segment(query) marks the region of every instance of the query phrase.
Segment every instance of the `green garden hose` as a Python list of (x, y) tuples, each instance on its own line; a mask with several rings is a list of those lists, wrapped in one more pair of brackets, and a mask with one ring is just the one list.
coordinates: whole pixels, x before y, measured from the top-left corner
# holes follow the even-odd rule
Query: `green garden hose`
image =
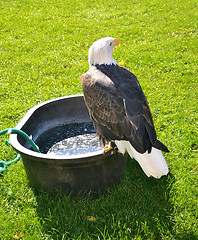
[[(18, 129), (12, 128), (8, 128), (6, 129), (5, 129), (1, 131), (0, 132), (0, 136), (5, 134), (8, 133), (8, 134), (15, 133), (22, 135), (31, 145), (33, 150), (40, 153), (40, 151), (38, 147), (28, 135), (23, 131)], [(13, 160), (8, 162), (2, 161), (0, 161), (0, 174), (6, 170), (8, 166), (9, 165), (19, 160), (20, 158), (20, 154), (18, 154), (16, 158)], [(9, 144), (11, 143), (7, 140), (4, 142)]]

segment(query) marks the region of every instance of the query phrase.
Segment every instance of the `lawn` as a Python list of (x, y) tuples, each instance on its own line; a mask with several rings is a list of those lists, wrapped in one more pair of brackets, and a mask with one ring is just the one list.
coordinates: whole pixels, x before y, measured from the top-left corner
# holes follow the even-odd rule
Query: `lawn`
[[(197, 161), (198, 157), (197, 110), (198, 103), (197, 90), (197, 49), (198, 45), (197, 30), (197, 9), (198, 5), (196, 0), (178, 0), (174, 1), (156, 0), (149, 1), (125, 0), (94, 1), (84, 0), (75, 1), (71, 0), (1, 0), (1, 28), (0, 39), (1, 43), (0, 90), (0, 130), (15, 126), (28, 109), (39, 103), (52, 98), (68, 95), (82, 93), (80, 80), (80, 76), (88, 70), (88, 48), (96, 40), (102, 37), (109, 36), (116, 37), (121, 41), (121, 45), (114, 50), (114, 58), (119, 62), (124, 59), (126, 67), (136, 75), (148, 99), (154, 120), (158, 138), (170, 149), (170, 153), (164, 155), (170, 170), (170, 174), (158, 180), (146, 177), (135, 160), (128, 159), (127, 167), (124, 179), (117, 187), (113, 187), (96, 199), (89, 197), (85, 199), (72, 199), (59, 193), (54, 194), (42, 192), (38, 194), (28, 184), (22, 161), (12, 165), (0, 176), (0, 239), (80, 239), (182, 239), (198, 239), (198, 192)], [(12, 149), (3, 143), (7, 136), (2, 136), (0, 140), (0, 160), (11, 160), (17, 155)], [(89, 221), (88, 216), (92, 216), (94, 221)]]

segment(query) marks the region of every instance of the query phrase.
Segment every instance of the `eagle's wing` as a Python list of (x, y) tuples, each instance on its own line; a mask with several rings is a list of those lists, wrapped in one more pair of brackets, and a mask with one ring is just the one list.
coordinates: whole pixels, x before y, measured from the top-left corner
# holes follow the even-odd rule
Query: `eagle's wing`
[(82, 86), (85, 102), (89, 110), (96, 131), (103, 142), (113, 140), (128, 140), (137, 151), (142, 153), (146, 151), (150, 152), (152, 145), (163, 150), (162, 148), (163, 144), (156, 140), (156, 135), (150, 111), (144, 94), (136, 78), (132, 79), (135, 76), (129, 72), (128, 73), (124, 72), (120, 74), (120, 67), (117, 73), (115, 70), (111, 78), (105, 73), (93, 67), (85, 74), (81, 78)]
[[(157, 141), (157, 137), (150, 109), (147, 100), (135, 75), (128, 71), (127, 69), (119, 67), (119, 74), (117, 74), (117, 76), (121, 76), (125, 80), (120, 80), (120, 84), (119, 89), (121, 93), (124, 100), (124, 105), (126, 113), (130, 121), (135, 128), (135, 132), (139, 138), (145, 137), (147, 136), (148, 137), (151, 144), (153, 146), (157, 148), (166, 152), (170, 152), (169, 151), (165, 145), (158, 140)], [(151, 149), (147, 149), (149, 153)]]
[(128, 131), (130, 131), (131, 125), (129, 121), (126, 121), (127, 119), (124, 107), (124, 103), (122, 98), (110, 79), (98, 70), (94, 68), (91, 69), (85, 74), (81, 77), (82, 87), (84, 95), (85, 102), (88, 108), (95, 127), (96, 131), (102, 140), (107, 140), (107, 141), (119, 139), (124, 139), (128, 135)]

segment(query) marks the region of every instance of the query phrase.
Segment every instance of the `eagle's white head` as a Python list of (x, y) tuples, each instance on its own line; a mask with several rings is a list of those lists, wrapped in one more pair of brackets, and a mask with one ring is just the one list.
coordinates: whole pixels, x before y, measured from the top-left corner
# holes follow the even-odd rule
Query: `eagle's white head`
[(110, 65), (113, 64), (117, 64), (113, 57), (112, 58), (112, 53), (114, 49), (115, 46), (120, 44), (120, 42), (118, 39), (110, 37), (105, 37), (94, 42), (89, 49), (89, 62), (90, 68), (92, 65), (101, 64), (106, 64)]

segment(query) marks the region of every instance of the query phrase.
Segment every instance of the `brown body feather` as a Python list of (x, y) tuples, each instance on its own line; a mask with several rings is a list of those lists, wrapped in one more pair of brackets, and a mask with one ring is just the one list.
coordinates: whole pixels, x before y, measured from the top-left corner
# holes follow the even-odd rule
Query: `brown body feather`
[(128, 71), (128, 70), (117, 65), (111, 64), (113, 65), (100, 65), (92, 66), (87, 73), (84, 74), (81, 78), (82, 87), (85, 101), (89, 111), (96, 131), (103, 143), (115, 140), (128, 140), (139, 153), (143, 153), (147, 151), (150, 153), (153, 146), (168, 153), (167, 147), (158, 140), (156, 134), (150, 110), (145, 96), (135, 75)]

